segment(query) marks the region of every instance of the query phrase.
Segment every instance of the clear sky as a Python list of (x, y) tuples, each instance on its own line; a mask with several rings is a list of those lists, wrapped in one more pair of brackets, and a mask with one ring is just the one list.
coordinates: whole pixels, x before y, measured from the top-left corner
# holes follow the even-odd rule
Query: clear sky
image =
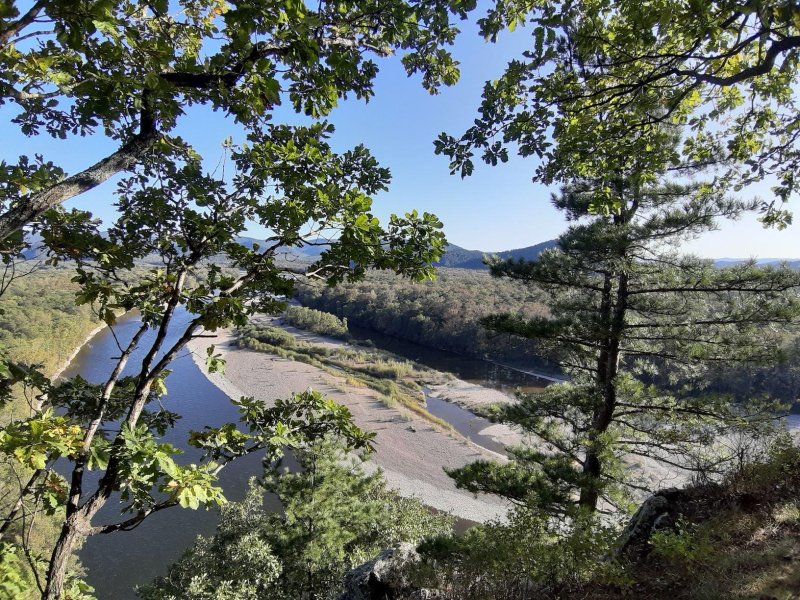
[[(497, 77), (507, 62), (529, 45), (529, 35), (523, 28), (505, 36), (496, 44), (485, 43), (467, 23), (453, 50), (461, 65), (462, 81), (434, 97), (427, 94), (416, 79), (408, 79), (397, 59), (380, 60), (381, 71), (375, 86), (376, 96), (368, 104), (352, 99), (343, 102), (330, 117), (337, 129), (333, 143), (339, 151), (363, 142), (383, 164), (391, 169), (393, 180), (390, 191), (376, 198), (375, 213), (384, 220), (389, 213), (401, 213), (414, 208), (435, 213), (442, 219), (449, 242), (471, 249), (497, 251), (532, 245), (557, 236), (567, 227), (561, 215), (549, 205), (550, 189), (530, 182), (536, 159), (513, 158), (508, 163), (494, 167), (478, 164), (474, 175), (464, 180), (448, 174), (447, 158), (433, 155), (433, 141), (442, 130), (458, 136), (474, 120), (484, 80)], [(764, 230), (753, 216), (734, 223), (723, 223), (720, 229), (688, 245), (686, 249), (708, 257), (757, 257), (800, 258), (800, 214), (796, 224), (783, 231)], [(7, 106), (0, 108), (0, 159), (15, 162), (17, 155), (40, 152), (72, 173), (89, 165), (115, 149), (113, 144), (101, 136), (54, 141), (45, 136), (25, 139), (9, 121), (13, 111)], [(194, 144), (213, 166), (221, 154), (220, 142), (229, 135), (241, 141), (243, 134), (221, 115), (202, 108), (194, 108), (181, 121), (178, 133)], [(68, 204), (89, 210), (104, 220), (112, 218), (114, 182), (108, 183)], [(301, 122), (289, 110), (279, 109), (274, 121)], [(752, 192), (768, 195), (766, 185)]]

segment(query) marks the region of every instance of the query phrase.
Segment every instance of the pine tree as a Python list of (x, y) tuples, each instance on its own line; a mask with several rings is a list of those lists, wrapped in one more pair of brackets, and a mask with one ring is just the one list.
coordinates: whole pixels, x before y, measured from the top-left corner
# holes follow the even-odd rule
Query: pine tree
[[(300, 470), (290, 472), (277, 463), (269, 468), (263, 481), (258, 486), (253, 481), (244, 501), (224, 506), (217, 532), (212, 538), (202, 538), (170, 569), (168, 574), (140, 592), (144, 599), (194, 600), (213, 598), (220, 600), (246, 600), (259, 598), (319, 600), (338, 597), (344, 574), (353, 567), (370, 559), (382, 549), (399, 542), (415, 541), (449, 532), (453, 519), (446, 515), (434, 515), (416, 500), (395, 497), (386, 487), (381, 473), (366, 474), (356, 460), (346, 458), (343, 443), (328, 438), (311, 443), (294, 453)], [(266, 512), (263, 507), (264, 493), (274, 494), (281, 502), (282, 512)]]
[[(495, 418), (518, 426), (542, 442), (512, 450), (513, 460), (504, 466), (482, 461), (452, 472), (459, 485), (475, 491), (495, 492), (519, 502), (533, 502), (561, 514), (577, 506), (588, 510), (625, 505), (633, 490), (650, 490), (654, 485), (632, 475), (631, 461), (655, 461), (683, 474), (714, 473), (733, 454), (722, 447), (733, 432), (754, 433), (773, 423), (775, 404), (757, 399), (737, 404), (727, 395), (709, 393), (703, 375), (708, 368), (732, 362), (759, 363), (778, 359), (783, 327), (797, 317), (799, 305), (796, 291), (800, 278), (787, 268), (759, 268), (752, 263), (716, 270), (711, 261), (680, 254), (680, 243), (714, 229), (719, 218), (736, 218), (756, 204), (727, 198), (708, 184), (660, 181), (634, 169), (601, 181), (577, 178), (552, 200), (573, 224), (559, 239), (559, 247), (544, 252), (537, 261), (496, 261), (491, 265), (492, 275), (519, 280), (546, 292), (551, 315), (531, 319), (509, 314), (491, 316), (484, 322), (491, 330), (539, 340), (541, 348), (567, 373), (570, 382), (551, 386), (542, 394), (520, 395), (519, 402), (497, 409)], [(601, 195), (614, 208), (601, 215), (593, 211)]]

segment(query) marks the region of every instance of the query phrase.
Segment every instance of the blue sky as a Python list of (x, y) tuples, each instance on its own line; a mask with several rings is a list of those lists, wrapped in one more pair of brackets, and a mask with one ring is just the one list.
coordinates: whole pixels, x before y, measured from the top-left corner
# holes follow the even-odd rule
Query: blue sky
[[(532, 245), (557, 236), (566, 226), (562, 216), (549, 205), (550, 189), (530, 182), (536, 162), (515, 157), (506, 164), (495, 167), (478, 165), (474, 175), (464, 180), (448, 174), (447, 158), (433, 155), (433, 141), (442, 130), (458, 135), (474, 120), (484, 80), (495, 78), (510, 59), (518, 55), (530, 41), (524, 28), (502, 37), (496, 45), (487, 43), (467, 23), (453, 50), (461, 65), (462, 81), (434, 97), (427, 94), (416, 79), (408, 79), (397, 59), (383, 60), (375, 88), (376, 96), (368, 104), (354, 99), (343, 102), (330, 117), (337, 129), (333, 144), (340, 151), (363, 142), (384, 166), (391, 168), (393, 180), (390, 191), (377, 197), (374, 210), (380, 218), (414, 209), (436, 213), (444, 223), (448, 240), (465, 248), (496, 251)], [(764, 230), (753, 216), (734, 223), (723, 223), (721, 229), (687, 245), (686, 250), (710, 257), (800, 257), (800, 222), (784, 231)], [(26, 138), (9, 122), (12, 112), (8, 106), (0, 108), (0, 158), (15, 162), (17, 155), (39, 152), (72, 172), (84, 168), (115, 149), (113, 144), (99, 136), (54, 141), (45, 136)], [(213, 167), (221, 153), (220, 142), (229, 135), (240, 141), (244, 135), (220, 114), (195, 107), (180, 123), (178, 133), (195, 145)], [(83, 208), (106, 220), (112, 217), (114, 182), (109, 182), (68, 205)], [(274, 120), (298, 121), (288, 110), (280, 109)], [(766, 183), (750, 193), (769, 195)]]

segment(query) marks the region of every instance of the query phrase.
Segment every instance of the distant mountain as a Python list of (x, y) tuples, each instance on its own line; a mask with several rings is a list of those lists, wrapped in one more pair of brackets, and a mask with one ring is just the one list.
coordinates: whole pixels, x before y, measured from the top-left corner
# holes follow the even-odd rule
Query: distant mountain
[[(513, 258), (518, 259), (535, 260), (544, 250), (557, 246), (557, 240), (549, 240), (532, 246), (495, 253), (476, 250), (469, 250), (453, 244), (448, 245), (441, 260), (434, 264), (438, 267), (472, 269), (488, 269), (483, 263), (484, 256), (496, 255), (503, 259)], [(279, 253), (282, 257), (309, 263), (315, 261), (328, 246), (306, 246), (299, 248), (286, 246), (279, 248)], [(23, 258), (30, 260), (45, 258), (46, 249), (42, 243), (41, 236), (28, 234), (27, 240), (31, 247), (22, 252)], [(800, 271), (800, 259), (759, 258), (755, 262), (760, 266), (777, 266), (786, 262), (791, 269)], [(718, 268), (724, 268), (747, 262), (748, 258), (727, 258), (714, 259), (714, 266)], [(236, 239), (242, 245), (250, 249), (256, 243), (263, 249), (266, 245), (265, 241), (251, 237), (241, 236)]]
[(28, 233), (26, 241), (29, 243), (29, 247), (21, 252), (22, 256), (25, 260), (30, 260), (43, 259), (46, 249), (42, 243), (42, 236), (29, 234)]
[[(488, 268), (483, 263), (483, 256), (496, 254), (504, 259), (513, 258), (523, 258), (529, 260), (535, 260), (543, 250), (553, 247), (558, 243), (554, 240), (550, 240), (533, 246), (496, 253), (485, 252), (477, 250), (470, 250), (451, 244), (447, 246), (445, 253), (441, 260), (434, 264), (438, 267), (473, 269), (484, 269)], [(292, 247), (281, 247), (278, 252), (298, 259), (312, 261), (317, 259), (326, 246), (305, 246), (300, 248)], [(254, 244), (258, 244), (263, 248), (266, 244), (261, 240), (250, 237), (238, 237), (237, 241), (245, 247), (252, 248)]]
[[(778, 266), (785, 263), (793, 270), (800, 270), (800, 259), (763, 258), (754, 260), (758, 266)], [(749, 259), (733, 258), (723, 258), (714, 260), (714, 267), (721, 268), (730, 267), (748, 262)]]
[(263, 240), (256, 239), (251, 237), (240, 236), (235, 239), (239, 244), (249, 249), (252, 249), (254, 245), (258, 244), (260, 247), (264, 247), (265, 243)]
[(494, 253), (475, 250), (468, 250), (453, 244), (448, 245), (442, 258), (435, 266), (447, 268), (488, 269), (483, 262), (484, 255), (496, 255), (503, 259), (513, 258), (518, 259), (535, 260), (545, 250), (557, 246), (557, 240), (549, 240), (533, 246)]
[[(550, 240), (533, 246), (496, 253), (485, 252), (477, 250), (468, 250), (453, 244), (448, 245), (444, 255), (440, 261), (434, 264), (438, 267), (473, 269), (484, 269), (488, 268), (483, 263), (483, 256), (496, 254), (504, 259), (511, 258), (522, 258), (530, 260), (536, 259), (543, 250), (553, 247), (558, 243), (554, 240)], [(317, 259), (326, 246), (305, 246), (300, 248), (292, 247), (281, 247), (278, 252), (298, 259), (312, 261)], [(263, 248), (266, 243), (255, 238), (242, 236), (237, 238), (237, 242), (251, 249), (254, 244), (258, 244)]]
[[(315, 246), (292, 247), (284, 246), (278, 248), (278, 254), (291, 256), (304, 259), (316, 260), (319, 256), (328, 246)], [(243, 236), (238, 236), (235, 241), (251, 250), (256, 243), (263, 250), (268, 244), (263, 240), (255, 238)], [(320, 238), (319, 241), (327, 241)]]

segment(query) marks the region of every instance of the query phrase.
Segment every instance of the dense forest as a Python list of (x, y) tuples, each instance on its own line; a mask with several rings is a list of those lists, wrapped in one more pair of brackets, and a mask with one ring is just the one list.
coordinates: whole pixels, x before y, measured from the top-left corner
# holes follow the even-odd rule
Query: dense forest
[(457, 353), (521, 365), (536, 361), (537, 356), (535, 343), (487, 332), (481, 325), (481, 318), (494, 313), (507, 311), (527, 316), (548, 314), (537, 291), (514, 283), (491, 278), (487, 272), (462, 269), (438, 269), (436, 280), (414, 284), (397, 276), (372, 271), (363, 282), (331, 287), (307, 284), (298, 285), (296, 295), (302, 304), (346, 318), (348, 323), (427, 346)]
[[(6, 292), (0, 296), (0, 346), (11, 358), (23, 364), (39, 365), (45, 374), (54, 375), (99, 324), (97, 316), (88, 305), (76, 306), (75, 297), (78, 287), (71, 280), (74, 274), (70, 268), (37, 268), (30, 274), (16, 279)], [(14, 524), (7, 533), (15, 539), (24, 540), (28, 550), (27, 556), (21, 556), (3, 547), (3, 561), (5, 568), (0, 568), (0, 586), (2, 597), (19, 599), (36, 597), (35, 564), (50, 551), (53, 538), (58, 534), (59, 520), (50, 515), (41, 514), (37, 517)], [(7, 515), (33, 469), (21, 468), (5, 455), (0, 465), (0, 510)], [(37, 391), (34, 386), (15, 386), (9, 399), (0, 408), (0, 423), (4, 427), (18, 419), (30, 416)], [(80, 592), (81, 582), (74, 578), (68, 586), (73, 593)], [(81, 573), (74, 558), (71, 573)], [(19, 582), (13, 568), (18, 567)]]
[[(548, 313), (541, 291), (505, 280), (490, 277), (488, 273), (472, 270), (439, 268), (435, 280), (423, 283), (412, 283), (401, 278), (373, 271), (364, 282), (341, 285), (334, 288), (308, 284), (298, 286), (296, 296), (301, 303), (345, 318), (349, 324), (423, 345), (465, 355), (485, 358), (524, 368), (555, 371), (556, 367), (545, 360), (535, 342), (489, 331), (482, 324), (482, 318), (501, 312), (532, 316)], [(704, 389), (730, 395), (738, 401), (760, 395), (766, 395), (793, 406), (800, 395), (800, 356), (797, 333), (792, 329), (786, 332), (782, 355), (772, 364), (753, 364), (721, 365), (704, 373)], [(669, 374), (653, 375), (654, 381), (668, 382)]]
[(89, 332), (99, 324), (99, 320), (89, 305), (75, 305), (75, 295), (79, 288), (71, 280), (75, 273), (70, 268), (45, 268), (19, 279), (0, 297), (0, 344), (11, 356), (20, 361), (42, 365), (44, 372), (52, 374), (83, 340)]

